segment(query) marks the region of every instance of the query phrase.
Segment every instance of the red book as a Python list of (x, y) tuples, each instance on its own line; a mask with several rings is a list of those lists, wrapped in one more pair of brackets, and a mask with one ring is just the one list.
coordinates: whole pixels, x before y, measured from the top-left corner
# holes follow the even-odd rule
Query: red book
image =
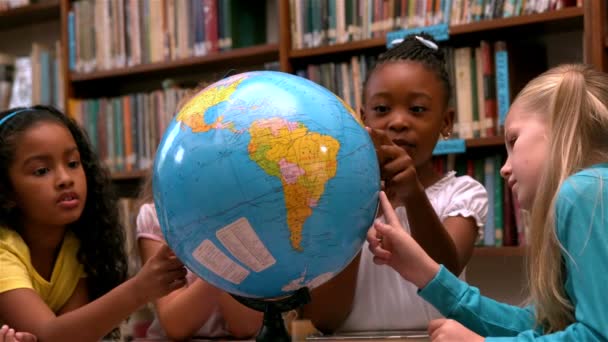
[(218, 18), (218, 11), (217, 0), (203, 0), (204, 18), (204, 22), (205, 40), (207, 47), (207, 53), (210, 53), (219, 51), (219, 46), (218, 27), (219, 23)]
[(484, 116), (484, 119), (481, 129), (486, 129), (486, 136), (496, 136), (498, 123), (497, 122), (498, 113), (497, 108), (496, 89), (494, 61), (494, 54), (492, 50), (492, 45), (486, 41), (482, 40), (480, 43), (482, 59), (483, 85), (483, 94), (485, 106), (484, 105), (485, 113), (479, 113)]

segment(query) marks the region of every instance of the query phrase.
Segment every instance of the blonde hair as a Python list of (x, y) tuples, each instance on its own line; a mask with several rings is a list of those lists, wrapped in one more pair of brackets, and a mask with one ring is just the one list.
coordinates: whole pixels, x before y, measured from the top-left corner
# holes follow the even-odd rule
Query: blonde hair
[(547, 333), (563, 330), (575, 320), (571, 301), (565, 292), (565, 269), (562, 254), (569, 256), (558, 240), (555, 228), (555, 207), (560, 187), (566, 178), (584, 168), (600, 161), (608, 160), (608, 145), (606, 137), (608, 130), (608, 75), (595, 70), (589, 66), (575, 64), (559, 66), (551, 69), (529, 82), (514, 101), (524, 110), (543, 116), (548, 125), (549, 154), (547, 164), (543, 171), (530, 214), (528, 275), (530, 283), (530, 300), (535, 304), (537, 324)]

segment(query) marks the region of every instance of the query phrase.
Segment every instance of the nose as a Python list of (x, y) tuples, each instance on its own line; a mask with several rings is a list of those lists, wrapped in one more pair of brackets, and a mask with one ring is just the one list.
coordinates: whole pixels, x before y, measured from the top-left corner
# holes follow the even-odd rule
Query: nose
[(74, 185), (74, 181), (71, 172), (70, 173), (71, 170), (65, 167), (58, 167), (57, 170), (56, 174), (57, 176), (57, 180), (56, 184), (59, 189), (63, 189), (68, 188)]
[(508, 179), (512, 173), (512, 169), (510, 159), (508, 156), (503, 166), (501, 167), (500, 172), (501, 175), (505, 180), (509, 180)]
[(392, 131), (399, 132), (410, 129), (411, 124), (409, 116), (405, 111), (398, 108), (395, 108), (392, 112), (389, 120), (388, 129)]

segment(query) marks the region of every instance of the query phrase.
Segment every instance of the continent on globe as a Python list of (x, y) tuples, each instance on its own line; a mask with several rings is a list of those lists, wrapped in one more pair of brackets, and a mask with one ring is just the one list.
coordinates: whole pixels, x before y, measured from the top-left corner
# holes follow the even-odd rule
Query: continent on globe
[(313, 211), (324, 192), (327, 181), (336, 176), (337, 162), (336, 158), (340, 148), (340, 142), (331, 136), (310, 132), (303, 123), (288, 121), (282, 118), (271, 118), (254, 121), (249, 129), (251, 138), (248, 148), (250, 158), (258, 164), (267, 174), (279, 178), (283, 186), (288, 225), (290, 232), (290, 241), (293, 248), (301, 251), (302, 228), (307, 218), (311, 216)]
[(332, 278), (347, 266), (360, 250), (376, 213), (380, 188), (380, 171), (374, 145), (355, 112), (337, 96), (314, 82), (291, 74), (272, 71), (255, 71), (231, 76), (213, 84), (195, 94), (176, 114), (160, 142), (154, 162), (153, 175), (154, 202), (163, 236), (176, 255), (193, 273), (220, 289), (242, 297), (269, 300), (293, 295), (303, 287), (314, 289)]
[(200, 92), (187, 103), (184, 106), (176, 117), (176, 121), (181, 122), (191, 128), (193, 133), (203, 133), (215, 129), (228, 129), (235, 132), (234, 124), (230, 122), (223, 123), (224, 116), (220, 116), (213, 122), (208, 125), (205, 121), (205, 115), (208, 109), (221, 103), (227, 101), (241, 83), (247, 77), (240, 77), (233, 81), (221, 83)]

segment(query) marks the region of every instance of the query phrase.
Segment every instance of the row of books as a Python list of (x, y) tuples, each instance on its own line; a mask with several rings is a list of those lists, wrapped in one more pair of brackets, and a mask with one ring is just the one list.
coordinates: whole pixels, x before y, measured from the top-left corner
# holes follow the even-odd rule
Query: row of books
[(488, 211), (485, 225), (477, 243), (478, 246), (517, 246), (526, 244), (525, 229), (520, 208), (507, 184), (499, 173), (504, 161), (504, 156), (501, 152), (490, 155), (481, 156), (459, 155), (450, 155), (438, 157), (434, 157), (434, 166), (437, 171), (443, 174), (449, 171), (454, 170), (458, 176), (468, 175), (484, 185), (488, 194)]
[(89, 99), (70, 99), (68, 103), (69, 112), (89, 134), (90, 139), (100, 158), (112, 172), (124, 172), (147, 169), (152, 166), (157, 147), (163, 134), (173, 117), (179, 102), (187, 92), (186, 89), (171, 87), (171, 88), (145, 93), (128, 94), (120, 97)]
[[(452, 105), (456, 110), (456, 117), (454, 131), (455, 137), (466, 139), (500, 135), (502, 121), (499, 117), (506, 115), (511, 97), (509, 74), (509, 67), (516, 68), (517, 66), (508, 64), (508, 50), (506, 42), (500, 41), (493, 43), (486, 41), (481, 41), (479, 46), (446, 49), (446, 63), (452, 86)], [(504, 59), (506, 55), (507, 63), (495, 63), (496, 59)]]
[[(456, 117), (453, 137), (465, 139), (495, 136), (501, 134), (501, 117), (505, 116), (512, 98), (525, 82), (545, 70), (546, 64), (542, 46), (520, 46), (502, 41), (493, 42), (481, 41), (479, 46), (455, 48), (446, 48), (446, 63), (452, 86), (452, 107), (456, 109)], [(310, 79), (324, 86), (342, 98), (355, 109), (361, 108), (362, 84), (375, 61), (374, 57), (359, 55), (340, 62), (316, 65), (312, 64), (296, 71), (297, 75)], [(528, 56), (525, 66), (518, 62), (523, 51), (535, 51), (534, 58)]]
[(362, 85), (367, 76), (368, 71), (375, 63), (375, 56), (357, 55), (351, 57), (349, 60), (335, 63), (313, 64), (307, 65), (305, 69), (300, 69), (296, 71), (296, 75), (309, 79), (325, 87), (341, 98), (357, 111), (361, 106)]
[(33, 42), (30, 56), (16, 57), (8, 54), (0, 53), (0, 111), (15, 107), (28, 106), (35, 104), (53, 105), (58, 108), (62, 108), (64, 95), (63, 76), (61, 61), (61, 49), (58, 41), (52, 48)]
[(211, 53), (264, 43), (266, 39), (266, 7), (254, 1), (238, 0), (120, 0), (113, 1), (98, 0), (81, 0), (73, 3), (72, 9), (68, 15), (69, 66), (71, 71), (89, 72), (206, 55)]
[(293, 49), (309, 48), (342, 43), (385, 36), (387, 32), (402, 29), (421, 27), (440, 24), (453, 25), (465, 24), (477, 21), (552, 11), (571, 6), (582, 6), (582, 0), (416, 0), (317, 0), (313, 1), (299, 0), (290, 0), (290, 24)]
[(5, 11), (16, 8), (26, 6), (30, 4), (35, 2), (35, 0), (3, 0), (1, 1), (0, 2), (0, 12)]

